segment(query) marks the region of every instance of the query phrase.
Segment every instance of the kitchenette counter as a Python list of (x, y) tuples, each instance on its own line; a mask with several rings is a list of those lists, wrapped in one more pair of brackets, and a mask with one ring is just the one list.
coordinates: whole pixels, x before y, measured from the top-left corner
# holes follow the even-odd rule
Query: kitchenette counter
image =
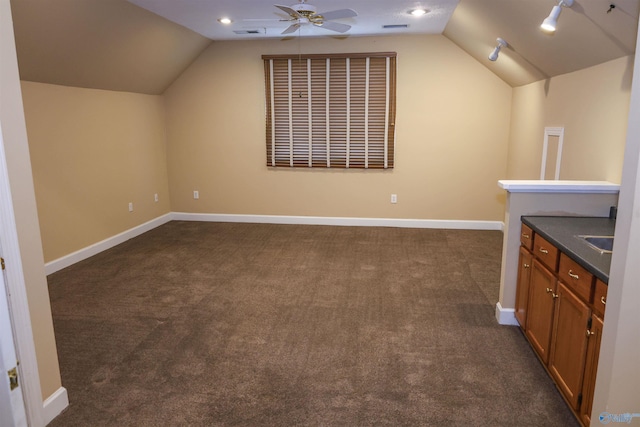
[(596, 236), (614, 236), (615, 220), (605, 217), (532, 216), (526, 215), (521, 218), (523, 223), (527, 225), (579, 264), (604, 282), (608, 283), (612, 253), (603, 253), (593, 248), (583, 239), (577, 236), (591, 235)]

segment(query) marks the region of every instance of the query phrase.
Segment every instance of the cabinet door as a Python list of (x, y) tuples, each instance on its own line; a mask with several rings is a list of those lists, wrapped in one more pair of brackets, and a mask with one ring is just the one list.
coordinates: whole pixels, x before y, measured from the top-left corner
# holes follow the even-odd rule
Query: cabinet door
[(593, 310), (600, 318), (604, 317), (608, 287), (609, 286), (602, 281), (603, 280), (597, 279), (595, 285), (595, 290), (593, 304)]
[(554, 307), (556, 284), (556, 278), (538, 259), (534, 259), (531, 268), (531, 274), (525, 333), (532, 346), (544, 363), (547, 364), (549, 357), (549, 348), (551, 336)]
[(583, 379), (588, 338), (587, 336), (588, 324), (591, 312), (589, 307), (560, 280), (557, 290), (558, 297), (555, 303), (555, 309), (549, 361), (549, 370), (556, 383), (574, 410), (578, 410), (579, 395), (581, 391)]
[(596, 379), (603, 325), (603, 320), (595, 315), (592, 318), (592, 323), (589, 332), (584, 378), (582, 389), (582, 402), (579, 414), (581, 419), (586, 426), (590, 426), (590, 418), (592, 410), (593, 398)]
[(532, 255), (525, 247), (521, 246), (520, 249), (516, 295), (515, 310), (515, 316), (521, 327), (525, 330), (529, 290), (529, 285), (531, 273)]

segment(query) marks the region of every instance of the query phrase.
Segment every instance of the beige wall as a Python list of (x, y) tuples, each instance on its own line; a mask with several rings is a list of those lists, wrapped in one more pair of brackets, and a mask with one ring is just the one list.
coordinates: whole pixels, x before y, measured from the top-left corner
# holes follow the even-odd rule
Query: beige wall
[(620, 183), (625, 142), (633, 64), (633, 56), (618, 59), (583, 70), (520, 87), (514, 88), (510, 136), (507, 179), (539, 179), (544, 133), (544, 127), (564, 126), (565, 130), (560, 179), (579, 180), (601, 180)]
[[(105, 239), (169, 212), (169, 199), (167, 178), (163, 104), (160, 96), (77, 88), (27, 82), (22, 82), (22, 89), (45, 260), (51, 261)], [(134, 212), (128, 212), (128, 202), (134, 202)], [(154, 193), (159, 194), (159, 203), (154, 201)]]
[[(4, 147), (12, 197), (13, 209), (23, 275), (35, 348), (41, 391), (43, 399), (55, 392), (61, 387), (60, 375), (47, 284), (45, 275), (40, 231), (37, 214), (32, 175), (20, 87), (17, 62), (9, 2), (4, 0), (0, 4), (0, 119), (2, 127), (2, 138)], [(7, 259), (7, 266), (13, 270), (6, 273), (10, 280), (14, 280), (16, 261), (12, 259)], [(19, 342), (30, 337), (19, 337)], [(15, 318), (23, 313), (14, 313)], [(4, 241), (4, 251), (8, 242)], [(4, 237), (7, 230), (2, 230)], [(29, 369), (30, 365), (22, 368)]]
[[(504, 199), (496, 180), (505, 178), (512, 89), (488, 70), (443, 36), (428, 36), (336, 39), (330, 38), (282, 41), (214, 42), (199, 58), (166, 92), (169, 179), (173, 211), (209, 213), (329, 216), (334, 217), (400, 218), (460, 220), (503, 220)], [(265, 166), (264, 129), (264, 83), (262, 54), (295, 53), (321, 52), (394, 51), (398, 52), (396, 168), (388, 171), (301, 170), (269, 169)], [(398, 205), (390, 204), (390, 193), (398, 194)], [(193, 200), (193, 190), (200, 191), (200, 200)]]

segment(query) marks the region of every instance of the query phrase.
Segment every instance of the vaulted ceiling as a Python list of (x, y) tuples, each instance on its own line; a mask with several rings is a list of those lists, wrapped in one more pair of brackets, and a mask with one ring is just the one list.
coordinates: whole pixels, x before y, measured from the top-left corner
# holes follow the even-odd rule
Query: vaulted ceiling
[(124, 0), (11, 0), (20, 78), (24, 80), (62, 85), (151, 94), (161, 94), (195, 59), (210, 44), (210, 40), (184, 27), (167, 20)]
[[(331, 31), (306, 25), (290, 36), (279, 34), (290, 24), (279, 20), (288, 18), (268, 0), (99, 0), (11, 0), (20, 73), (23, 80), (72, 86), (153, 94), (160, 94), (186, 69), (209, 44), (218, 40), (299, 37), (327, 37)], [(405, 34), (442, 34), (486, 66), (511, 86), (518, 86), (595, 65), (634, 53), (640, 6), (640, 0), (576, 0), (571, 8), (563, 8), (555, 35), (542, 33), (538, 27), (558, 1), (554, 0), (309, 0), (320, 12), (344, 8), (356, 9), (358, 16), (338, 21), (352, 26), (345, 36)], [(487, 57), (495, 46), (498, 36), (508, 42), (497, 61), (491, 62)], [(429, 13), (418, 19), (407, 12), (420, 6), (429, 9)], [(230, 17), (233, 22), (227, 27), (216, 21), (224, 16)]]
[[(540, 31), (540, 24), (558, 2), (551, 0), (462, 0), (456, 9), (443, 34), (484, 64), (512, 86), (517, 86), (582, 69), (634, 53), (638, 26), (639, 0), (576, 0), (571, 8), (563, 8), (555, 34), (550, 35)], [(499, 60), (492, 62), (488, 60), (488, 55), (495, 46), (497, 36), (509, 43), (507, 49), (502, 49)]]

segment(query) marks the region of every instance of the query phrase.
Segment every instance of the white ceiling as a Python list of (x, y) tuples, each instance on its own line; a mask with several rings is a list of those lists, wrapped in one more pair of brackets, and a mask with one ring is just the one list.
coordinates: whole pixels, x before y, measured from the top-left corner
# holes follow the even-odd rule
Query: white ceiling
[[(287, 14), (274, 6), (274, 4), (289, 6), (297, 3), (296, 0), (272, 1), (274, 0), (219, 0), (215, 1), (193, 0), (127, 0), (132, 3), (144, 8), (213, 40), (247, 39), (254, 38), (282, 38), (281, 32), (290, 24), (279, 20), (288, 18)], [(442, 34), (459, 0), (431, 0), (425, 1), (401, 0), (310, 0), (307, 3), (316, 7), (318, 13), (347, 8), (353, 9), (358, 13), (357, 17), (338, 20), (339, 22), (351, 25), (348, 35), (385, 35), (397, 33), (419, 33)], [(336, 33), (311, 25), (301, 27), (294, 35), (313, 36), (335, 35)], [(431, 12), (421, 17), (415, 17), (407, 12), (420, 6), (428, 8)], [(409, 25), (406, 29), (384, 29), (383, 25), (402, 25)], [(218, 19), (228, 16), (233, 22), (229, 25), (219, 24)], [(258, 30), (259, 34), (236, 34), (237, 30)]]
[[(635, 53), (640, 0), (575, 0), (573, 7), (563, 9), (556, 33), (551, 36), (541, 32), (538, 27), (558, 0), (309, 0), (321, 12), (345, 8), (355, 9), (359, 16), (338, 21), (352, 25), (348, 33), (342, 34), (311, 26), (284, 37), (280, 34), (289, 24), (277, 20), (286, 17), (268, 0), (11, 0), (20, 75), (23, 80), (62, 85), (153, 94), (161, 94), (195, 59), (213, 41), (271, 37), (283, 39), (300, 36), (333, 37), (404, 34), (442, 34), (510, 85), (514, 87), (592, 66)], [(496, 44), (496, 37), (504, 38), (510, 45), (503, 49), (498, 60), (492, 63), (487, 57)], [(418, 19), (406, 13), (420, 5), (432, 12)], [(264, 28), (263, 34), (236, 34), (234, 30)], [(221, 25), (217, 20), (228, 15), (234, 22), (229, 26)], [(408, 28), (387, 30), (382, 25), (408, 24)], [(275, 21), (243, 21), (263, 18)], [(296, 3), (284, 0), (285, 6)], [(608, 13), (611, 3), (617, 6)]]

